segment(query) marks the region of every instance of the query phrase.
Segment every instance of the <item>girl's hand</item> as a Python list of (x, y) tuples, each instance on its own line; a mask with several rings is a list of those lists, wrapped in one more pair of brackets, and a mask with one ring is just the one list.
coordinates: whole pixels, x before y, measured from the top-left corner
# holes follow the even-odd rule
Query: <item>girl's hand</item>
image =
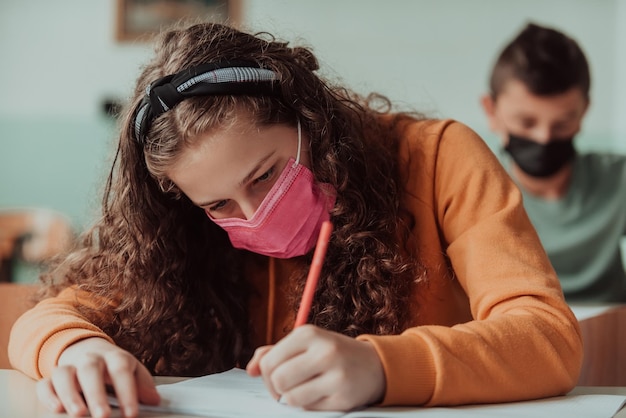
[(89, 338), (73, 344), (64, 351), (59, 359), (59, 365), (53, 372), (51, 377), (40, 380), (37, 384), (37, 393), (39, 400), (51, 410), (58, 413), (65, 411), (72, 416), (83, 416), (88, 412), (95, 418), (110, 417), (111, 411), (107, 398), (106, 386), (111, 386), (114, 390), (124, 417), (136, 417), (138, 413), (138, 403), (157, 405), (160, 400), (151, 376), (147, 369), (131, 354), (101, 338)]
[(344, 411), (381, 401), (384, 394), (385, 386), (385, 377), (381, 362), (375, 350), (370, 343), (360, 341), (310, 325), (305, 325), (297, 328), (274, 346), (266, 346), (258, 348), (246, 369), (251, 376), (261, 376), (273, 397), (293, 406), (316, 410), (340, 410)]

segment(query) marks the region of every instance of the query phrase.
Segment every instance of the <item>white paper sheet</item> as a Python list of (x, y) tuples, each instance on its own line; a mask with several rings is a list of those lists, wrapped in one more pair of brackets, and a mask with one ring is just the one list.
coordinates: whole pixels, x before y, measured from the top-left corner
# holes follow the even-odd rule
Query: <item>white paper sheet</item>
[[(177, 383), (162, 385), (156, 387), (162, 398), (161, 406), (155, 407), (142, 405), (141, 409), (145, 411), (166, 412), (218, 418), (279, 418), (283, 417), (298, 418), (332, 418), (336, 417), (351, 418), (398, 418), (419, 416), (419, 418), (443, 418), (447, 417), (466, 418), (544, 418), (612, 418), (626, 402), (626, 396), (616, 395), (572, 395), (529, 401), (499, 404), (477, 405), (454, 407), (405, 407), (370, 408), (346, 413), (341, 412), (307, 411), (281, 404), (270, 396), (261, 379), (249, 377), (243, 369), (233, 369), (227, 372), (185, 380)], [(111, 398), (111, 403), (115, 405), (116, 401)]]

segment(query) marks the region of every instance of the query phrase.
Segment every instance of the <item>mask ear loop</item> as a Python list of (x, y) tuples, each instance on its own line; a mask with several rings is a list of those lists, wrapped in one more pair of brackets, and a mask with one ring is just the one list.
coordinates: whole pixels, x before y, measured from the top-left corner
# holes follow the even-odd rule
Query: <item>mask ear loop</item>
[(299, 165), (300, 156), (301, 148), (301, 125), (299, 119), (298, 119), (297, 123), (298, 141), (297, 156), (296, 160), (293, 165), (294, 169), (297, 165)]

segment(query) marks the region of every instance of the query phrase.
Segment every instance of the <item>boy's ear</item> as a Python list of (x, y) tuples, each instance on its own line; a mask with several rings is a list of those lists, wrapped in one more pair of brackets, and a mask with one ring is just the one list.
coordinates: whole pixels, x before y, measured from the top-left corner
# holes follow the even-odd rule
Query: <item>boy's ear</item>
[(591, 99), (587, 99), (585, 106), (585, 109), (584, 109), (582, 117), (584, 117), (586, 114), (590, 106), (590, 103)]
[(485, 94), (481, 96), (480, 101), (483, 109), (487, 117), (490, 130), (496, 133), (500, 132), (499, 131), (499, 126), (497, 119), (495, 115), (495, 103), (493, 98), (491, 94)]

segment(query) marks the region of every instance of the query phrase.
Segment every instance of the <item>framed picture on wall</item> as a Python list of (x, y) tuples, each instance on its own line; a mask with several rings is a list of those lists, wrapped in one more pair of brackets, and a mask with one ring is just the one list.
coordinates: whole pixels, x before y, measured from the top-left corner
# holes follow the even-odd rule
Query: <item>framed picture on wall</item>
[(193, 21), (204, 21), (237, 24), (240, 18), (240, 0), (116, 0), (116, 40), (120, 42), (139, 41), (148, 41), (163, 28), (186, 19)]

